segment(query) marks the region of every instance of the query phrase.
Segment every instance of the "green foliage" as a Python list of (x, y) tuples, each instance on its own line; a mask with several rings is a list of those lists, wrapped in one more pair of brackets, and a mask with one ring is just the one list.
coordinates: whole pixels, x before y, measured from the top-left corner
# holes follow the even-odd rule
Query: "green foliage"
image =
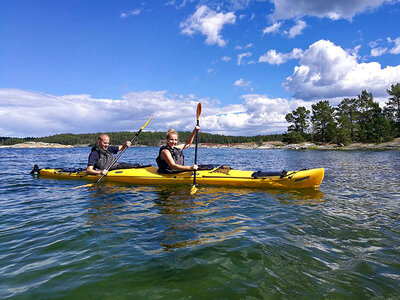
[(382, 115), (382, 110), (377, 103), (373, 103), (370, 112), (370, 123), (367, 124), (366, 129), (367, 136), (367, 140), (371, 142), (384, 142), (393, 139), (394, 135), (391, 128), (390, 121)]
[(290, 132), (295, 131), (299, 133), (304, 137), (306, 133), (306, 131), (309, 126), (309, 121), (310, 111), (308, 110), (303, 106), (299, 107), (295, 110), (285, 116), (286, 120), (291, 124), (288, 128), (288, 132)]
[[(0, 137), (0, 145), (11, 145), (19, 143), (23, 143), (29, 141), (52, 143), (57, 143), (65, 145), (73, 145), (92, 146), (97, 143), (97, 138), (102, 133), (95, 133), (77, 134), (68, 133), (64, 134), (60, 134), (38, 138), (20, 138)], [(228, 144), (252, 142), (260, 144), (266, 141), (282, 141), (283, 137), (283, 134), (264, 135), (259, 135), (250, 137), (242, 136), (228, 136), (216, 134), (212, 134), (201, 132), (199, 136), (199, 143)], [(166, 132), (151, 132), (143, 131), (139, 136), (135, 143), (136, 145), (153, 146), (158, 146), (165, 143)], [(109, 136), (112, 144), (117, 145), (123, 144), (126, 140), (131, 140), (135, 133), (126, 131), (127, 132), (105, 132)], [(182, 143), (188, 139), (191, 133), (189, 132), (179, 132), (179, 138)]]
[(357, 118), (359, 126), (359, 142), (372, 142), (373, 138), (371, 135), (371, 123), (373, 116), (375, 112), (373, 97), (371, 93), (369, 93), (364, 89), (358, 97), (357, 102), (358, 114)]
[(396, 130), (396, 134), (399, 135), (400, 133), (400, 83), (395, 84), (397, 85), (391, 85), (391, 89), (387, 91), (390, 96), (388, 102), (386, 102), (385, 114), (390, 121), (394, 123), (394, 126)]
[(35, 141), (35, 138), (30, 137), (24, 138), (5, 137), (4, 137), (0, 137), (0, 145), (12, 145), (20, 143), (28, 142), (33, 141)]
[[(346, 145), (353, 142), (374, 143), (378, 143), (388, 141), (400, 135), (400, 82), (395, 85), (392, 85), (390, 90), (386, 90), (390, 96), (389, 100), (383, 110), (380, 108), (378, 103), (374, 101), (373, 95), (365, 90), (356, 98), (345, 98), (336, 108), (330, 106), (328, 101), (320, 101), (312, 106), (312, 113), (311, 120), (312, 124), (313, 140), (319, 142), (334, 142)], [(309, 112), (303, 107), (299, 107), (298, 109), (286, 115), (286, 119), (290, 124), (288, 131), (284, 137), (284, 141), (295, 143), (300, 143), (301, 137), (306, 138), (307, 120)]]
[(335, 136), (335, 141), (337, 144), (341, 144), (346, 145), (351, 144), (352, 140), (351, 139), (351, 133), (346, 128), (342, 127), (343, 128), (338, 128), (336, 138)]
[(341, 133), (348, 132), (350, 135), (350, 141), (356, 141), (357, 136), (359, 127), (357, 121), (358, 112), (357, 107), (357, 99), (354, 98), (352, 99), (345, 98), (338, 106), (336, 109), (336, 120), (338, 125), (338, 129)]
[(317, 103), (312, 105), (312, 110), (313, 114), (311, 118), (312, 123), (313, 127), (314, 140), (321, 142), (330, 142), (334, 140), (336, 136), (336, 124), (334, 120), (334, 116), (335, 108), (331, 107), (328, 101), (320, 101)]
[(302, 133), (298, 132), (299, 131), (292, 130), (291, 132), (285, 133), (283, 141), (292, 144), (296, 144), (301, 143), (306, 141), (306, 140)]

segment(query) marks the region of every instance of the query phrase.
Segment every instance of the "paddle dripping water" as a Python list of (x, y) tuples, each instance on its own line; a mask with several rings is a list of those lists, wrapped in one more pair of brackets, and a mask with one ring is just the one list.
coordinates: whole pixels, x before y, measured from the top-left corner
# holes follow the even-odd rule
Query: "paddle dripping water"
[[(85, 167), (90, 148), (74, 149), (0, 149), (1, 176), (0, 227), (0, 298), (38, 299), (55, 298), (73, 299), (92, 298), (178, 299), (183, 298), (221, 298), (225, 299), (250, 298), (326, 299), (335, 298), (368, 299), (374, 298), (395, 299), (399, 297), (398, 283), (400, 226), (398, 221), (399, 185), (395, 183), (400, 174), (400, 154), (395, 151), (365, 152), (205, 149), (201, 151), (202, 163), (228, 164), (235, 169), (274, 170), (325, 167), (326, 176), (319, 190), (271, 190), (201, 186), (195, 195), (189, 195), (190, 187), (142, 186), (104, 182), (89, 188), (74, 190), (83, 181), (43, 179), (28, 175), (34, 163), (44, 167)], [(123, 159), (130, 163), (153, 164), (159, 148), (141, 148), (128, 149)], [(194, 159), (194, 149), (188, 148), (185, 153), (188, 160)]]

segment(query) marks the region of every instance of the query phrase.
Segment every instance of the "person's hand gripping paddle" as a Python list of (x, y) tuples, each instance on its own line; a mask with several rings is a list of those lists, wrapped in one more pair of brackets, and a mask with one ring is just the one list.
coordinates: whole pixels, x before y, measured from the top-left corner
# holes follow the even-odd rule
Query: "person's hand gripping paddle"
[[(195, 194), (197, 191), (198, 190), (196, 186), (196, 174), (197, 170), (194, 170), (193, 179), (193, 184), (190, 191), (190, 194)], [(195, 144), (195, 151), (194, 164), (197, 165), (197, 159), (198, 141), (198, 131), (196, 131)], [(195, 125), (199, 126), (199, 120), (201, 112), (201, 103), (198, 103), (197, 108), (196, 117), (197, 115), (197, 124)]]
[[(135, 140), (142, 131), (149, 123), (152, 120), (153, 116), (152, 114), (151, 117), (149, 119), (134, 136), (131, 141), (132, 144), (134, 140)], [(107, 168), (107, 171), (109, 171), (115, 164), (125, 151), (128, 147), (125, 147), (114, 160), (111, 165)], [(100, 178), (95, 182), (95, 184), (99, 183), (103, 178), (106, 175), (102, 174)], [(88, 185), (79, 186), (73, 189), (76, 189), (84, 187), (92, 186), (94, 184), (86, 184)]]

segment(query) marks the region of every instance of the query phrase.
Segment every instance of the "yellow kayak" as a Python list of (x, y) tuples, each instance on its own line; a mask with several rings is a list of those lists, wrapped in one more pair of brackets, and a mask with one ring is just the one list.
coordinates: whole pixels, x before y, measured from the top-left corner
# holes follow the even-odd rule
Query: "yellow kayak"
[[(220, 166), (196, 171), (196, 184), (203, 185), (240, 187), (286, 189), (315, 188), (319, 187), (324, 177), (324, 168), (290, 171), (274, 172), (248, 171), (236, 170), (226, 166)], [(109, 171), (108, 175), (103, 177), (103, 181), (108, 181), (144, 185), (162, 185), (189, 184), (193, 183), (193, 172), (184, 172), (169, 174), (161, 174), (157, 172), (157, 167), (151, 166), (146, 167)], [(93, 175), (89, 175), (83, 170), (61, 169), (38, 169), (37, 172), (42, 177), (64, 179), (83, 179), (91, 181), (97, 181), (99, 176)]]

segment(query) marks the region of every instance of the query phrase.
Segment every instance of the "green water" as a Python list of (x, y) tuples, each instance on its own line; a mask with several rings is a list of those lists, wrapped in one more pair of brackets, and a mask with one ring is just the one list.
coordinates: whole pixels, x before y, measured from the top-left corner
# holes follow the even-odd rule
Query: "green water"
[[(199, 163), (229, 164), (236, 169), (261, 170), (287, 170), (320, 167), (325, 168), (326, 176), (319, 190), (285, 191), (200, 187), (196, 195), (189, 195), (190, 187), (160, 187), (107, 184), (81, 189), (73, 189), (85, 183), (80, 181), (43, 179), (27, 175), (36, 162), (41, 167), (84, 167), (89, 149), (0, 149), (0, 160), (2, 164), (0, 190), (0, 298), (5, 299), (293, 299), (400, 299), (400, 151), (309, 151), (209, 149), (199, 149)], [(126, 152), (121, 160), (128, 162), (154, 163), (158, 148), (135, 148)], [(193, 160), (193, 150), (188, 148), (186, 156), (187, 163)]]

